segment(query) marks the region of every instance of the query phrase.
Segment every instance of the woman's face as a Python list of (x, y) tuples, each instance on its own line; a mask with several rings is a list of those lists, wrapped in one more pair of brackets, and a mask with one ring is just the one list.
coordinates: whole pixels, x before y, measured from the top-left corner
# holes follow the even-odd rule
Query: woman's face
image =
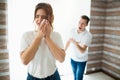
[(38, 9), (35, 16), (35, 22), (37, 25), (38, 26), (39, 26), (43, 19), (47, 19), (47, 15), (45, 11), (46, 10), (41, 9)]
[(87, 26), (87, 20), (81, 18), (78, 24), (78, 30), (83, 31), (84, 31), (86, 26)]

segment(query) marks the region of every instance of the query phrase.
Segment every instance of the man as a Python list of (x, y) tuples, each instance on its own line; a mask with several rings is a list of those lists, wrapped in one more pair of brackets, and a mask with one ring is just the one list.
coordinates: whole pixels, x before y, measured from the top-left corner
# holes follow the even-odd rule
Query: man
[[(73, 28), (70, 33), (71, 33), (70, 36), (69, 40), (67, 42), (65, 48), (65, 52), (70, 45), (71, 49), (71, 52), (72, 50), (71, 55), (71, 64), (74, 76), (74, 80), (83, 80), (83, 76), (86, 65), (86, 64), (88, 57), (88, 47), (89, 47), (92, 40), (92, 34), (86, 30), (86, 26), (88, 25), (90, 19), (85, 15), (82, 15), (78, 24), (78, 28)], [(71, 42), (71, 46), (70, 44)]]

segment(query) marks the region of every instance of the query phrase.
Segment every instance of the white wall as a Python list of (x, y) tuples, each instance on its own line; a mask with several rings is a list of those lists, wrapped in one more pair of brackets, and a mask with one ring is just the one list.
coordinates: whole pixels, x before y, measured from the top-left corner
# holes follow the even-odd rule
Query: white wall
[[(53, 8), (55, 18), (54, 23), (54, 30), (59, 32), (60, 33), (61, 33), (63, 39), (63, 43), (65, 44), (69, 34), (70, 29), (73, 27), (77, 27), (78, 21), (81, 15), (85, 14), (86, 15), (90, 16), (90, 0), (8, 0), (8, 28), (9, 38), (8, 45), (10, 57), (10, 76), (11, 80), (25, 80), (27, 74), (26, 70), (26, 66), (23, 65), (20, 60), (19, 54), (20, 40), (22, 33), (28, 30), (31, 30), (35, 28), (31, 26), (32, 24), (33, 18), (34, 8), (37, 3), (41, 1), (42, 2), (47, 2), (51, 4)], [(69, 55), (67, 55), (66, 58), (65, 62), (61, 64), (57, 63), (59, 65), (58, 69), (59, 67), (60, 74), (67, 75), (71, 73), (71, 69), (69, 65)], [(70, 52), (66, 52), (67, 54)], [(68, 64), (67, 66), (65, 65)]]

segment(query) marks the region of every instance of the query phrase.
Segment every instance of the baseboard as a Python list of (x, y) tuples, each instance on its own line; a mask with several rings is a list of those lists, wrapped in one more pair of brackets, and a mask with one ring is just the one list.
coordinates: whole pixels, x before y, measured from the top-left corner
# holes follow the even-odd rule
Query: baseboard
[(91, 71), (87, 71), (85, 74), (85, 75), (94, 73), (103, 71), (100, 69), (99, 70)]
[(120, 80), (120, 78), (117, 77), (112, 75), (109, 73), (103, 70), (102, 71), (102, 72), (111, 77), (115, 79), (116, 80)]
[(116, 77), (105, 71), (101, 69), (100, 70), (92, 71), (88, 71), (84, 74), (86, 75), (98, 72), (102, 72), (116, 80), (120, 80), (120, 78)]

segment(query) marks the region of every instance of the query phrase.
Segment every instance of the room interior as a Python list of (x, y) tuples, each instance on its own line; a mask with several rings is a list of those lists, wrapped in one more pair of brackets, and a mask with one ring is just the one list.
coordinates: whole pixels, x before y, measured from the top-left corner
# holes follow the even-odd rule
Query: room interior
[[(90, 16), (91, 20), (90, 27), (90, 31), (93, 35), (92, 45), (89, 48), (89, 57), (86, 72), (86, 74), (90, 74), (98, 72), (103, 72), (108, 75), (112, 77), (116, 80), (120, 80), (120, 41), (120, 20), (120, 1), (118, 0), (91, 0), (91, 7)], [(8, 35), (7, 16), (8, 16), (7, 11), (7, 4), (8, 4), (7, 0), (0, 0), (0, 80), (10, 80), (9, 67), (9, 51), (7, 47)]]

